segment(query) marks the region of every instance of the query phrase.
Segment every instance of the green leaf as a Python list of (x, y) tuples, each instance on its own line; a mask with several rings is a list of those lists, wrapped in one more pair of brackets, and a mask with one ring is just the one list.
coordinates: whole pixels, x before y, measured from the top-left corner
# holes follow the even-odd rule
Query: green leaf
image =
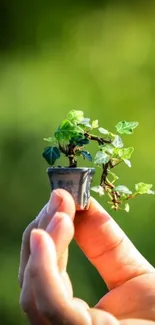
[(118, 133), (123, 134), (132, 134), (134, 129), (140, 124), (137, 122), (131, 122), (121, 121), (115, 126), (116, 128)]
[(117, 165), (121, 162), (123, 161), (119, 158), (113, 158), (112, 156), (111, 161), (113, 167)]
[(129, 147), (127, 148), (121, 148), (116, 150), (116, 152), (120, 158), (121, 157), (124, 161), (124, 159), (130, 159), (132, 154), (134, 150), (134, 148), (133, 147)]
[(76, 137), (85, 132), (83, 130), (80, 126), (75, 125), (71, 122), (69, 120), (65, 119), (61, 124), (55, 133), (55, 137), (57, 140), (58, 141), (64, 140), (68, 140), (74, 137)]
[(149, 190), (148, 190), (147, 194), (150, 194), (155, 195), (155, 191)]
[(98, 128), (99, 125), (98, 120), (94, 120), (93, 122), (92, 120), (92, 127), (91, 125), (92, 129), (97, 128)]
[(127, 212), (129, 212), (130, 208), (129, 204), (127, 203), (126, 202), (124, 210)]
[(135, 186), (136, 192), (139, 194), (155, 194), (155, 192), (151, 190), (152, 186), (153, 186), (152, 184), (148, 184), (141, 182), (142, 183), (137, 183)]
[(89, 139), (85, 138), (83, 139), (82, 139), (78, 141), (77, 140), (77, 145), (80, 145), (81, 146), (89, 144)]
[(77, 145), (77, 143), (83, 140), (84, 136), (83, 134), (79, 134), (76, 136), (74, 136), (70, 138), (69, 143), (69, 144), (73, 145)]
[(99, 128), (98, 129), (101, 134), (107, 134), (108, 136), (109, 132), (109, 131), (101, 127)]
[(107, 164), (105, 163), (109, 162), (110, 158), (110, 156), (105, 153), (106, 152), (100, 151), (98, 153), (97, 151), (94, 161), (95, 164)]
[(43, 140), (51, 143), (52, 146), (56, 145), (57, 143), (56, 139), (54, 137), (50, 137), (48, 138), (44, 138)]
[(78, 134), (78, 136), (76, 136), (72, 137), (69, 141), (69, 143), (77, 146), (81, 146), (89, 144), (89, 139), (87, 138), (82, 134)]
[(91, 188), (91, 190), (97, 193), (101, 196), (105, 195), (104, 194), (104, 190), (103, 187), (99, 185), (100, 186), (95, 186)]
[(81, 122), (84, 118), (84, 114), (83, 111), (79, 110), (71, 110), (67, 115), (67, 119), (71, 121), (72, 123), (77, 124)]
[(84, 159), (86, 159), (90, 161), (92, 161), (92, 157), (90, 153), (86, 151), (81, 151), (81, 153)]
[(130, 168), (131, 167), (131, 163), (130, 160), (127, 159), (123, 159), (123, 160), (128, 167)]
[(52, 137), (48, 137), (50, 138), (45, 138), (42, 140), (49, 142), (53, 142), (54, 138)]
[(129, 195), (133, 193), (125, 186), (123, 185), (119, 185), (117, 186), (113, 189), (113, 191), (117, 191), (121, 193), (128, 194), (129, 194)]
[(44, 150), (43, 154), (42, 155), (48, 163), (50, 165), (54, 165), (55, 161), (59, 158), (60, 158), (60, 150), (56, 147), (46, 147)]
[(116, 135), (112, 143), (114, 147), (118, 148), (122, 148), (123, 146), (124, 145), (122, 140), (120, 136)]
[(102, 151), (105, 151), (110, 154), (113, 154), (114, 150), (113, 146), (109, 144), (106, 144), (102, 146)]
[(87, 128), (91, 128), (90, 119), (91, 118), (85, 118), (81, 121), (80, 122), (79, 124)]

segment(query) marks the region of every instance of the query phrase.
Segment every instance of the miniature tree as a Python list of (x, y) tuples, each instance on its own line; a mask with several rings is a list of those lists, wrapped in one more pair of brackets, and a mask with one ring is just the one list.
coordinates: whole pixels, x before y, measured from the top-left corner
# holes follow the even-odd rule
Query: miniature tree
[[(49, 165), (54, 166), (57, 159), (61, 157), (62, 154), (68, 158), (68, 168), (76, 168), (77, 166), (78, 157), (81, 156), (93, 163), (101, 169), (100, 183), (96, 186), (92, 187), (91, 189), (101, 195), (107, 194), (109, 199), (108, 202), (113, 210), (123, 209), (128, 212), (129, 210), (129, 200), (141, 194), (155, 194), (152, 190), (152, 184), (148, 184), (141, 182), (135, 185), (135, 189), (134, 192), (130, 191), (125, 185), (115, 185), (118, 179), (117, 175), (113, 172), (114, 168), (121, 163), (125, 163), (129, 167), (131, 167), (130, 159), (134, 150), (133, 147), (124, 148), (124, 144), (120, 135), (131, 135), (139, 123), (137, 122), (131, 122), (121, 121), (115, 126), (116, 130), (116, 134), (113, 133), (104, 128), (99, 126), (98, 120), (90, 121), (90, 118), (85, 118), (83, 111), (72, 110), (67, 114), (67, 118), (60, 124), (53, 137), (43, 139), (51, 143), (51, 146), (49, 146), (44, 149), (43, 156), (45, 158)], [(86, 146), (91, 142), (96, 142), (98, 149), (94, 158), (94, 160), (89, 151), (86, 150)], [(97, 132), (99, 134), (93, 134)]]

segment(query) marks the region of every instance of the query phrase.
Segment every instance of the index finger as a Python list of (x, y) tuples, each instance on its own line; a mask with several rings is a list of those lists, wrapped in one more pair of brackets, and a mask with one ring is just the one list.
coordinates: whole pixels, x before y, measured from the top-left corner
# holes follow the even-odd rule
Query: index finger
[(115, 221), (112, 218), (94, 198), (91, 198), (90, 207), (88, 211), (77, 212), (75, 220), (75, 237), (78, 244), (90, 261), (96, 268), (110, 289), (118, 286), (130, 279), (142, 274), (154, 271), (154, 268), (148, 262), (139, 252)]
[[(53, 217), (54, 215), (57, 211), (62, 212), (63, 212), (69, 215), (71, 219), (73, 219), (75, 214), (75, 205), (73, 200), (70, 194), (66, 191), (62, 189), (58, 189), (53, 191), (50, 197), (48, 204), (46, 204), (40, 212), (36, 219), (33, 220), (27, 227), (24, 232), (22, 237), (22, 241), (20, 257), (20, 262), (18, 278), (20, 286), (22, 287), (23, 280), (25, 268), (29, 258), (30, 252), (30, 237), (31, 231), (35, 228), (37, 228), (46, 229), (50, 221)], [(63, 257), (61, 263), (62, 265), (63, 263)], [(67, 250), (66, 252), (66, 257), (67, 255)]]

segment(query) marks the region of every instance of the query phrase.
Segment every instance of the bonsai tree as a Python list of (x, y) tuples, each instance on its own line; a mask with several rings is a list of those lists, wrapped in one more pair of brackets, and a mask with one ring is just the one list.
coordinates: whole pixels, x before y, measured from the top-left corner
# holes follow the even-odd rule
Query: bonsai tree
[[(118, 184), (118, 177), (114, 172), (115, 168), (122, 163), (126, 164), (130, 169), (131, 163), (130, 159), (134, 150), (134, 147), (124, 147), (124, 144), (120, 135), (131, 135), (139, 123), (137, 122), (131, 122), (121, 121), (115, 126), (116, 132), (113, 133), (100, 126), (98, 120), (90, 121), (90, 118), (85, 118), (83, 111), (71, 110), (67, 115), (66, 119), (63, 120), (55, 132), (53, 137), (43, 139), (52, 145), (50, 145), (44, 149), (43, 156), (50, 166), (54, 166), (56, 161), (64, 154), (68, 159), (68, 164), (67, 169), (72, 171), (78, 169), (77, 164), (79, 156), (81, 156), (94, 164), (101, 171), (99, 184), (98, 184), (90, 189), (96, 192), (101, 196), (107, 195), (109, 205), (110, 203), (112, 209), (117, 210), (122, 209), (128, 212), (129, 210), (129, 200), (141, 194), (155, 194), (152, 190), (152, 184), (148, 184), (141, 182), (135, 185), (135, 190), (132, 192), (127, 186)], [(91, 142), (95, 142), (97, 149), (94, 158), (86, 148)], [(61, 165), (58, 169), (62, 170)], [(55, 166), (51, 169), (54, 170)]]

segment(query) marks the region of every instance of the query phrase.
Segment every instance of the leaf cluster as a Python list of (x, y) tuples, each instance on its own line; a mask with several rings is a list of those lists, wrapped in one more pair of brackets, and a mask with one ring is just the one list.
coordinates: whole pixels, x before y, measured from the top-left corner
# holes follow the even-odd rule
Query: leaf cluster
[[(96, 192), (101, 196), (105, 194), (109, 197), (109, 203), (114, 210), (123, 209), (128, 212), (130, 207), (128, 201), (140, 194), (155, 194), (152, 190), (152, 184), (139, 183), (135, 185), (135, 189), (132, 193), (125, 185), (115, 185), (115, 183), (118, 179), (117, 175), (112, 171), (118, 164), (123, 163), (130, 168), (131, 166), (131, 157), (134, 151), (134, 147), (124, 147), (124, 143), (121, 137), (123, 135), (131, 135), (139, 123), (132, 121), (133, 122), (121, 121), (115, 125), (116, 133), (111, 132), (99, 125), (98, 120), (91, 121), (90, 118), (85, 118), (83, 111), (77, 110), (71, 110), (55, 131), (54, 136), (49, 138), (45, 138), (44, 140), (51, 144), (44, 149), (43, 156), (49, 165), (53, 166), (57, 160), (63, 154), (69, 159), (69, 167), (77, 167), (77, 161), (79, 156), (81, 156), (89, 161), (93, 161), (95, 165), (101, 168), (101, 177), (99, 185), (92, 187), (92, 190)], [(92, 141), (96, 142), (98, 150), (93, 158), (89, 151), (85, 147)]]
[(84, 149), (86, 144), (87, 146), (90, 141), (89, 137), (86, 134), (86, 132), (98, 127), (98, 120), (94, 121), (91, 123), (89, 118), (84, 118), (84, 112), (76, 110), (71, 110), (67, 115), (66, 119), (62, 121), (62, 122), (57, 129), (53, 137), (43, 139), (53, 144), (49, 146), (44, 149), (43, 156), (52, 167), (58, 158), (60, 158), (61, 154), (65, 154), (72, 161), (76, 168), (77, 158), (78, 156), (82, 156), (85, 159), (92, 161), (92, 156), (88, 151)]

